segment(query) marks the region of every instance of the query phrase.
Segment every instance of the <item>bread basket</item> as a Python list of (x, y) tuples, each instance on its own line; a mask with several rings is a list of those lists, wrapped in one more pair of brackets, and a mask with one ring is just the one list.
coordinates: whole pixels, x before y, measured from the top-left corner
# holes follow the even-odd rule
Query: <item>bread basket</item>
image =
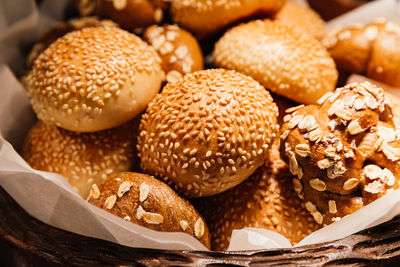
[(287, 249), (255, 250), (226, 252), (217, 252), (178, 250), (169, 250), (134, 248), (106, 241), (77, 234), (50, 226), (36, 219), (24, 211), (12, 197), (2, 188), (0, 192), (0, 199), (3, 204), (0, 209), (2, 216), (0, 229), (2, 238), (1, 244), (5, 253), (0, 257), (2, 266), (26, 265), (31, 266), (55, 266), (62, 265), (85, 266), (101, 266), (105, 265), (126, 266), (136, 265), (155, 266), (177, 265), (182, 266), (208, 266), (231, 265), (239, 266), (256, 265), (264, 266), (269, 265), (357, 265), (361, 264), (376, 265), (384, 265), (395, 264), (400, 258), (398, 250), (400, 246), (400, 236), (396, 228), (400, 221), (400, 217), (396, 217), (390, 221), (338, 240), (330, 242)]

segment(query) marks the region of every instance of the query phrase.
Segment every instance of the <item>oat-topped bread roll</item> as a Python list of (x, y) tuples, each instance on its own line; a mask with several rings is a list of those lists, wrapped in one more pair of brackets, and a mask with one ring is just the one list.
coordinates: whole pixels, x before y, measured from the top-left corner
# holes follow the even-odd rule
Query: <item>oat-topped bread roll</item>
[(133, 118), (145, 109), (147, 105), (159, 91), (164, 74), (160, 66), (161, 61), (154, 49), (135, 35), (115, 27), (91, 27), (71, 32), (58, 39), (53, 43), (35, 60), (34, 65), (26, 80), (28, 93), (31, 99), (31, 104), (39, 119), (54, 123), (58, 126), (75, 132), (94, 132), (117, 126)]
[(248, 76), (232, 71), (221, 69), (209, 69), (188, 74), (176, 82), (167, 84), (159, 95), (151, 102), (142, 118), (140, 126), (140, 134), (138, 138), (138, 150), (142, 168), (148, 173), (162, 178), (169, 183), (173, 183), (176, 189), (189, 197), (196, 197), (212, 195), (222, 192), (238, 184), (250, 176), (256, 169), (262, 165), (267, 156), (270, 145), (276, 137), (279, 127), (277, 123), (277, 108), (270, 95), (261, 85)]
[(143, 38), (146, 41), (156, 49), (160, 56), (162, 61), (162, 67), (166, 75), (166, 79), (169, 83), (181, 78), (183, 74), (201, 70), (204, 68), (203, 63), (203, 55), (199, 44), (195, 38), (188, 32), (180, 28), (176, 25), (165, 25), (161, 26), (153, 25), (146, 29)]
[(193, 236), (199, 240), (205, 246), (210, 249), (210, 234), (207, 225), (201, 216), (193, 207), (189, 202), (179, 196), (169, 187), (165, 184), (151, 176), (145, 174), (130, 172), (114, 173), (106, 179), (102, 184), (98, 185), (94, 184), (88, 198), (88, 202), (126, 220), (153, 230), (168, 232), (184, 232)]
[(217, 1), (203, 0), (172, 0), (171, 9), (172, 17), (176, 23), (192, 32), (198, 36), (202, 37), (213, 34), (236, 22), (252, 16), (269, 15), (275, 14), (284, 4), (286, 0), (221, 0)]
[(271, 151), (265, 165), (260, 167), (251, 177), (237, 186), (227, 191), (212, 197), (202, 198), (197, 199), (194, 204), (205, 217), (210, 229), (212, 239), (211, 246), (213, 250), (226, 250), (229, 244), (232, 231), (236, 229), (241, 229), (247, 227), (262, 228), (277, 232), (288, 238), (293, 245), (297, 243), (312, 232), (320, 228), (306, 209), (304, 204), (297, 196), (293, 189), (292, 183), (293, 175), (291, 175), (286, 164), (279, 157), (279, 152), (277, 146), (271, 148)]
[(299, 27), (307, 32), (318, 40), (322, 40), (326, 35), (326, 27), (325, 22), (319, 15), (319, 14), (309, 7), (293, 1), (288, 1), (279, 12), (275, 15), (275, 19), (290, 25)]
[(307, 208), (319, 224), (327, 224), (353, 212), (390, 191), (399, 188), (398, 180), (400, 176), (400, 140), (394, 126), (391, 109), (385, 100), (383, 90), (369, 83), (354, 83), (338, 89), (333, 93), (329, 93), (319, 100), (319, 105), (298, 106), (287, 111), (281, 131), (281, 155), (289, 165), (291, 172), (299, 178), (294, 180), (294, 189), (305, 203)]
[(83, 16), (94, 15), (111, 19), (120, 25), (121, 27), (130, 31), (139, 32), (145, 28), (155, 23), (160, 23), (163, 19), (163, 13), (168, 7), (168, 0), (75, 0), (76, 5), (80, 14)]
[(61, 22), (57, 24), (49, 30), (42, 36), (37, 44), (35, 44), (27, 58), (27, 65), (30, 69), (32, 67), (34, 62), (39, 55), (51, 44), (56, 40), (61, 37), (68, 33), (73, 31), (78, 30), (89, 27), (117, 27), (117, 24), (116, 24), (110, 20), (101, 20), (96, 17), (83, 17), (81, 18), (77, 18), (71, 19), (65, 22)]
[(392, 22), (382, 20), (373, 22), (367, 25), (355, 25), (340, 29), (333, 30), (326, 38), (323, 42), (334, 59), (337, 65), (339, 70), (349, 73), (358, 73), (363, 74), (369, 77), (396, 87), (400, 87), (400, 76), (398, 75), (400, 67), (400, 26)]
[(278, 21), (264, 20), (258, 20), (237, 26), (227, 31), (216, 44), (213, 54), (215, 63), (218, 67), (236, 70), (252, 77), (265, 87), (273, 92), (300, 103), (315, 104), (318, 99), (327, 92), (334, 90), (338, 76), (334, 62), (320, 42), (299, 28), (288, 25)]
[(52, 124), (41, 121), (38, 121), (33, 127), (26, 138), (22, 154), (24, 159), (29, 163), (32, 168), (44, 171), (54, 172), (63, 175), (76, 191), (84, 198), (86, 198), (93, 183), (101, 183), (110, 173), (134, 170), (139, 168), (139, 160), (137, 156), (136, 141), (139, 126), (140, 118), (136, 118), (118, 127), (94, 133), (77, 133), (62, 129)]

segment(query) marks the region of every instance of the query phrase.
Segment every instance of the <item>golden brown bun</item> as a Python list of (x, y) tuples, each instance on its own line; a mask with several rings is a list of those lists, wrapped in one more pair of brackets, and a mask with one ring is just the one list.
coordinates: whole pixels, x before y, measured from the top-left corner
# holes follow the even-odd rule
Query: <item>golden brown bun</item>
[(248, 75), (261, 83), (266, 88), (274, 92), (297, 102), (306, 104), (315, 103), (324, 93), (334, 90), (338, 76), (334, 62), (325, 49), (318, 41), (301, 30), (277, 21), (263, 20), (256, 20), (233, 28), (226, 32), (222, 38), (216, 43), (213, 55), (217, 66), (238, 71)]
[(190, 203), (176, 194), (170, 187), (151, 176), (145, 174), (130, 172), (114, 173), (106, 179), (100, 186), (94, 185), (88, 198), (89, 203), (99, 207), (115, 215), (133, 223), (143, 226), (150, 229), (165, 232), (184, 232), (193, 236), (199, 240), (205, 246), (210, 249), (210, 234), (207, 226), (200, 214), (196, 211)]
[(279, 12), (275, 15), (275, 19), (287, 24), (294, 26), (299, 27), (313, 36), (317, 39), (321, 40), (325, 37), (326, 33), (326, 27), (325, 22), (319, 15), (319, 14), (312, 9), (296, 2), (288, 1)]
[(265, 165), (261, 167), (247, 180), (235, 187), (218, 195), (206, 198), (201, 198), (196, 201), (195, 205), (204, 216), (210, 228), (212, 239), (212, 244), (211, 246), (213, 250), (226, 250), (229, 244), (231, 234), (234, 229), (241, 229), (246, 227), (263, 228), (277, 232), (288, 238), (292, 244), (296, 244), (306, 236), (320, 227), (309, 214), (305, 208), (304, 204), (297, 196), (293, 189), (292, 182), (293, 177), (290, 173), (286, 164), (279, 157), (278, 146), (274, 146), (271, 150), (270, 155)]
[(196, 197), (212, 195), (222, 192), (238, 184), (251, 175), (264, 161), (268, 154), (268, 150), (278, 131), (277, 118), (277, 108), (268, 92), (258, 83), (249, 77), (236, 72), (222, 69), (209, 69), (188, 74), (176, 82), (167, 84), (159, 95), (151, 102), (142, 118), (138, 140), (138, 149), (141, 160), (141, 167), (149, 173), (163, 178), (169, 183), (173, 183), (176, 189), (189, 197)]
[(224, 0), (220, 1), (198, 0), (172, 0), (171, 11), (173, 18), (176, 23), (192, 32), (198, 36), (202, 37), (213, 34), (236, 22), (253, 15), (274, 15), (284, 4), (286, 0)]
[(158, 92), (164, 75), (160, 64), (161, 60), (153, 48), (134, 35), (118, 28), (102, 27), (92, 27), (69, 33), (58, 39), (52, 44), (35, 60), (34, 65), (27, 79), (28, 93), (31, 99), (31, 104), (39, 119), (54, 123), (58, 126), (68, 130), (80, 132), (90, 132), (103, 130), (117, 126), (133, 118), (145, 109), (147, 105)]
[(139, 117), (118, 127), (103, 131), (94, 133), (78, 133), (72, 132), (56, 127), (55, 125), (39, 121), (33, 127), (26, 138), (23, 150), (23, 157), (29, 164), (32, 168), (44, 171), (54, 172), (63, 175), (76, 191), (84, 198), (86, 198), (93, 183), (101, 183), (110, 173), (133, 170), (139, 168), (139, 160), (137, 156), (136, 142), (140, 119)]
[(117, 24), (116, 24), (110, 20), (100, 20), (96, 17), (84, 17), (80, 18), (71, 19), (65, 22), (61, 22), (57, 24), (52, 28), (45, 33), (40, 39), (38, 43), (32, 48), (32, 50), (28, 56), (27, 61), (27, 65), (30, 69), (32, 67), (35, 59), (51, 44), (57, 39), (72, 31), (78, 30), (89, 27), (117, 27)]
[(377, 21), (364, 26), (360, 25), (350, 26), (346, 28), (338, 30), (334, 30), (328, 35), (324, 41), (325, 45), (337, 64), (339, 70), (349, 73), (357, 73), (364, 74), (369, 77), (396, 87), (400, 87), (400, 76), (397, 74), (400, 67), (400, 26), (391, 22), (383, 21)]
[(153, 25), (146, 29), (144, 36), (144, 40), (146, 41), (156, 49), (160, 56), (162, 61), (162, 67), (166, 75), (167, 82), (172, 82), (179, 78), (184, 74), (204, 69), (203, 62), (203, 56), (198, 42), (191, 34), (175, 25), (165, 25), (161, 26)]
[(143, 30), (143, 28), (162, 21), (164, 11), (167, 7), (167, 1), (161, 0), (75, 0), (79, 12), (82, 16), (95, 15), (111, 19), (117, 23), (123, 28), (134, 32)]
[(318, 223), (329, 224), (369, 203), (390, 191), (398, 188), (400, 160), (400, 142), (394, 124), (391, 110), (384, 98), (384, 90), (366, 82), (364, 83), (354, 83), (338, 89), (333, 93), (329, 93), (319, 100), (320, 105), (310, 105), (289, 110), (281, 130), (281, 154), (285, 161), (289, 163), (291, 173), (298, 176), (296, 191), (305, 202), (307, 208)]

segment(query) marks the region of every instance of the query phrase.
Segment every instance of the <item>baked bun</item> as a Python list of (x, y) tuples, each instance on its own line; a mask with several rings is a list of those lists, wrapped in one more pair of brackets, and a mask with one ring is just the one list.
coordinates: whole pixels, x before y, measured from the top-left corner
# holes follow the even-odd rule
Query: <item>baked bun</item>
[(279, 12), (275, 15), (275, 19), (290, 25), (299, 27), (317, 39), (321, 40), (325, 37), (326, 33), (326, 27), (325, 22), (319, 15), (319, 14), (309, 7), (293, 1), (288, 1)]
[(23, 150), (23, 157), (32, 168), (39, 170), (53, 172), (63, 175), (75, 190), (84, 198), (86, 198), (93, 183), (101, 183), (110, 173), (134, 170), (139, 168), (139, 160), (137, 156), (136, 146), (136, 142), (140, 119), (137, 118), (118, 127), (94, 133), (76, 133), (62, 129), (52, 124), (41, 121), (37, 122), (30, 131), (26, 138)]
[(115, 23), (110, 20), (101, 20), (96, 17), (84, 17), (80, 18), (71, 19), (65, 22), (61, 22), (57, 24), (52, 28), (46, 32), (34, 46), (29, 54), (27, 58), (27, 65), (30, 69), (32, 67), (35, 60), (45, 49), (57, 39), (72, 31), (78, 30), (89, 27), (119, 27)]
[(69, 33), (58, 39), (52, 44), (35, 60), (34, 65), (27, 79), (28, 93), (31, 99), (31, 104), (39, 119), (55, 123), (58, 126), (72, 131), (83, 132), (89, 132), (98, 131), (117, 126), (133, 118), (145, 109), (148, 103), (159, 91), (163, 77), (160, 63), (160, 59), (155, 51), (138, 37), (118, 28), (102, 27), (92, 27)]
[(386, 193), (399, 187), (398, 180), (400, 176), (400, 142), (394, 126), (392, 112), (385, 100), (383, 90), (369, 83), (354, 83), (338, 89), (333, 93), (329, 93), (319, 100), (319, 104), (290, 109), (281, 130), (281, 154), (285, 161), (289, 164), (292, 174), (297, 175), (295, 190), (305, 202), (307, 208), (318, 223), (329, 224), (373, 201)]
[(377, 21), (366, 25), (354, 25), (338, 30), (333, 30), (326, 38), (323, 42), (334, 59), (337, 65), (339, 70), (348, 73), (356, 73), (363, 74), (369, 77), (396, 87), (400, 87), (400, 76), (398, 75), (400, 67), (400, 26), (392, 22), (384, 21)]
[(335, 66), (334, 62), (325, 49), (317, 40), (307, 34), (302, 30), (277, 21), (265, 20), (256, 20), (233, 28), (227, 31), (216, 44), (213, 54), (215, 63), (218, 67), (236, 70), (252, 77), (259, 82), (266, 88), (297, 102), (306, 104), (315, 103), (321, 96), (335, 88), (338, 75)]
[(165, 232), (184, 232), (195, 237), (206, 247), (210, 249), (210, 234), (207, 225), (201, 216), (193, 207), (189, 202), (179, 196), (169, 187), (165, 184), (151, 176), (145, 174), (130, 172), (114, 173), (106, 179), (103, 183), (98, 186), (94, 184), (88, 198), (88, 202), (126, 220), (153, 230)]
[(203, 57), (201, 49), (196, 39), (188, 32), (175, 25), (165, 25), (161, 26), (153, 25), (146, 29), (144, 35), (144, 40), (146, 41), (155, 48), (161, 57), (163, 70), (166, 74), (166, 78), (168, 82), (172, 82), (182, 77), (183, 74), (201, 70), (204, 68), (203, 63)]
[(321, 227), (315, 223), (312, 217), (305, 208), (304, 204), (297, 196), (292, 187), (292, 176), (289, 171), (287, 165), (279, 159), (279, 153), (277, 147), (273, 147), (265, 165), (261, 167), (248, 179), (237, 186), (227, 191), (215, 196), (197, 199), (194, 204), (204, 216), (210, 228), (212, 240), (211, 246), (213, 250), (225, 250), (228, 248), (232, 231), (236, 229), (238, 230), (247, 227), (262, 228), (277, 232), (288, 238), (293, 245), (297, 243), (312, 232)]
[(202, 37), (213, 34), (236, 22), (255, 15), (274, 15), (284, 4), (286, 0), (226, 0), (220, 1), (198, 0), (172, 0), (171, 9), (172, 16), (175, 22), (181, 26), (196, 34), (197, 36)]
[(167, 1), (161, 0), (75, 0), (79, 13), (83, 16), (94, 15), (112, 19), (114, 21), (119, 24), (123, 28), (132, 31), (137, 32), (155, 23), (160, 23), (163, 18), (163, 13), (167, 6)]
[(277, 108), (268, 92), (258, 83), (251, 78), (237, 72), (221, 69), (209, 69), (188, 74), (176, 82), (167, 84), (159, 95), (151, 102), (142, 118), (140, 126), (140, 134), (138, 138), (138, 154), (141, 159), (141, 167), (150, 174), (163, 178), (167, 183), (173, 183), (176, 189), (189, 197), (196, 197), (213, 195), (224, 191), (238, 184), (250, 176), (264, 161), (268, 154), (268, 150), (278, 131), (277, 118)]

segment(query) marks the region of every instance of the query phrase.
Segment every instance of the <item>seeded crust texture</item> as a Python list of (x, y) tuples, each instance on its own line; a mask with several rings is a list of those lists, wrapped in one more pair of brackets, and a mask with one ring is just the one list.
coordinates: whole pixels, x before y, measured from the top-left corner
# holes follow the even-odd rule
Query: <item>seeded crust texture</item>
[(151, 102), (142, 118), (140, 126), (140, 134), (138, 138), (138, 150), (142, 168), (149, 173), (162, 178), (188, 197), (197, 197), (217, 194), (234, 186), (250, 176), (264, 161), (267, 156), (270, 145), (276, 137), (279, 127), (277, 123), (277, 108), (268, 92), (259, 84), (251, 78), (234, 71), (219, 69), (209, 69), (188, 74), (176, 82), (167, 84), (161, 93)]
[(155, 178), (145, 174), (129, 172), (111, 174), (103, 183), (98, 186), (94, 184), (88, 198), (88, 202), (130, 222), (140, 225), (153, 230), (165, 232), (184, 232), (195, 237), (206, 247), (210, 249), (210, 235), (209, 230), (204, 220), (189, 202), (179, 196), (168, 186)]
[(394, 126), (392, 112), (384, 97), (384, 90), (367, 82), (362, 83), (353, 83), (338, 89), (333, 93), (328, 93), (319, 100), (319, 105), (312, 105), (295, 107), (288, 110), (281, 131), (281, 155), (289, 165), (291, 173), (297, 176), (293, 181), (294, 190), (305, 203), (307, 209), (319, 224), (327, 224), (336, 221), (366, 205), (391, 191), (399, 188), (400, 166), (400, 144), (399, 133)]
[(146, 29), (143, 37), (148, 43), (154, 47), (161, 57), (163, 70), (166, 74), (166, 79), (169, 83), (181, 78), (184, 74), (204, 69), (203, 62), (203, 55), (199, 44), (195, 38), (188, 32), (175, 25), (165, 25), (161, 26), (153, 25)]
[(154, 49), (134, 35), (118, 28), (98, 27), (92, 27), (69, 33), (58, 39), (45, 50), (37, 59), (27, 79), (28, 93), (31, 99), (31, 104), (39, 119), (54, 123), (58, 126), (72, 131), (83, 132), (89, 132), (98, 131), (117, 126), (133, 118), (140, 113), (157, 93), (160, 88), (163, 77), (163, 73), (160, 66), (161, 61)]
[(81, 18), (77, 18), (71, 19), (65, 22), (61, 22), (57, 24), (43, 35), (40, 39), (38, 43), (35, 44), (27, 58), (27, 65), (30, 69), (32, 67), (34, 62), (39, 55), (51, 44), (56, 40), (66, 34), (73, 31), (78, 30), (89, 27), (118, 27), (117, 24), (110, 20), (101, 20), (96, 17), (83, 17)]
[(94, 133), (77, 133), (62, 129), (52, 124), (41, 121), (38, 121), (30, 131), (26, 138), (23, 150), (23, 157), (29, 164), (32, 168), (44, 171), (54, 172), (63, 175), (76, 191), (84, 198), (86, 198), (93, 183), (100, 183), (106, 179), (109, 174), (116, 172), (134, 170), (139, 168), (139, 160), (137, 156), (136, 143), (140, 119), (135, 119), (115, 128)]
[(290, 25), (299, 27), (317, 39), (322, 40), (326, 35), (326, 26), (324, 21), (319, 15), (319, 14), (312, 9), (308, 7), (293, 1), (288, 1), (279, 12), (275, 15), (275, 19)]
[(221, 0), (217, 1), (201, 0), (172, 0), (171, 9), (172, 16), (175, 22), (181, 26), (196, 34), (197, 36), (202, 37), (213, 34), (238, 21), (245, 18), (250, 17), (255, 14), (260, 15), (274, 15), (284, 4), (286, 0)]
[(111, 19), (120, 25), (121, 27), (130, 31), (137, 32), (143, 31), (143, 29), (155, 23), (159, 23), (162, 22), (164, 10), (168, 8), (167, 1), (161, 0), (75, 0), (76, 5), (80, 14), (83, 16), (94, 15)]
[(236, 70), (252, 77), (259, 82), (266, 88), (299, 103), (315, 104), (318, 99), (327, 92), (334, 90), (338, 76), (334, 62), (325, 49), (317, 40), (300, 29), (277, 21), (265, 20), (257, 20), (237, 26), (227, 31), (216, 44), (213, 53), (215, 64), (219, 67)]
[(363, 74), (371, 78), (396, 87), (400, 87), (400, 76), (397, 74), (400, 67), (400, 25), (384, 20), (379, 20), (366, 25), (357, 24), (341, 29), (335, 29), (330, 32), (323, 42), (334, 59), (337, 65), (339, 70), (348, 73), (358, 73)]
[(228, 248), (232, 231), (236, 229), (241, 229), (247, 227), (262, 228), (277, 232), (288, 238), (293, 245), (297, 243), (312, 232), (320, 228), (305, 208), (304, 204), (296, 195), (292, 186), (292, 181), (293, 175), (290, 174), (288, 167), (279, 157), (279, 153), (278, 146), (273, 146), (270, 151), (270, 154), (265, 164), (261, 167), (248, 179), (237, 186), (227, 191), (212, 197), (202, 198), (197, 199), (194, 204), (203, 215), (209, 225), (212, 239), (211, 246), (213, 250), (225, 250)]

